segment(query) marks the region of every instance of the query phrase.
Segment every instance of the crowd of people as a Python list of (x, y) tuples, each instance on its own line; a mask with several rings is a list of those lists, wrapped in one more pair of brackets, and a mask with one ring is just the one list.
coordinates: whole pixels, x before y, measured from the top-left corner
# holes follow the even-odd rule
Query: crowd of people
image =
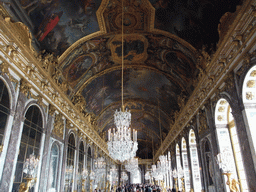
[[(161, 187), (157, 185), (145, 184), (133, 184), (129, 185), (123, 185), (116, 187), (112, 187), (111, 192), (162, 192), (164, 191)], [(171, 189), (169, 188), (165, 190), (168, 192), (178, 192), (175, 188)], [(94, 192), (100, 192), (95, 189)]]

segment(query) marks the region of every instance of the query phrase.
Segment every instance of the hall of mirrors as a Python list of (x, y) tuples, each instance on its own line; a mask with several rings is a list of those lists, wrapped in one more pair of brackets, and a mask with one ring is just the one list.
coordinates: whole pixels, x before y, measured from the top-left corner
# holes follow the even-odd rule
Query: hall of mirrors
[[(118, 54), (108, 47), (115, 39), (108, 38), (107, 33), (89, 35), (77, 41), (60, 56), (40, 50), (34, 40), (35, 36), (30, 27), (12, 17), (14, 12), (8, 4), (0, 3), (0, 17), (0, 192), (78, 192), (99, 190), (107, 192), (118, 190), (119, 186), (151, 187), (163, 191), (173, 190), (191, 192), (238, 192), (256, 191), (256, 73), (256, 7), (256, 1), (244, 0), (234, 13), (226, 14), (219, 26), (220, 39), (214, 53), (210, 55), (202, 49), (195, 49), (188, 43), (176, 36), (161, 32), (161, 39), (165, 35), (179, 50), (179, 54), (188, 54), (195, 63), (195, 75), (191, 80), (189, 96), (185, 98), (182, 91), (177, 91), (175, 108), (169, 115), (165, 108), (160, 109), (163, 96), (158, 98), (153, 108), (154, 98), (149, 105), (139, 103), (144, 99), (126, 98), (126, 107), (131, 110), (132, 128), (138, 130), (138, 138), (137, 167), (131, 171), (127, 169), (128, 161), (121, 163), (109, 155), (107, 140), (108, 124), (113, 121), (113, 114), (119, 104), (117, 100), (109, 107), (105, 104), (113, 101), (103, 94), (99, 95), (101, 103), (93, 103), (91, 100), (98, 96), (86, 89), (87, 84), (98, 78), (104, 77), (94, 84), (90, 85), (91, 90), (100, 88), (104, 89), (108, 82), (107, 75), (120, 68), (115, 66), (110, 70), (100, 71), (100, 66), (93, 68), (101, 60), (105, 62), (104, 57), (95, 57), (95, 63), (83, 72), (90, 74), (95, 72), (94, 76), (90, 76), (88, 81), (82, 82), (86, 75), (73, 81), (77, 77), (66, 74), (74, 58), (74, 66), (79, 66), (80, 59), (86, 57), (88, 61), (99, 53), (100, 43), (108, 41), (108, 46), (104, 47), (104, 53), (111, 54), (111, 62), (118, 63)], [(154, 44), (152, 34), (144, 37), (140, 34), (139, 38), (131, 37), (141, 41), (147, 50)], [(141, 119), (155, 113), (156, 119), (147, 122), (154, 124), (156, 130), (147, 128)], [(170, 74), (163, 70), (167, 68), (164, 64), (156, 74), (166, 75), (172, 79), (171, 74), (179, 72), (170, 70)], [(138, 76), (146, 76), (143, 70), (154, 71), (153, 67), (143, 66)], [(129, 61), (141, 64), (147, 61), (135, 56)], [(159, 33), (155, 37), (160, 38), (160, 32), (149, 27), (145, 32), (154, 34)], [(131, 64), (125, 74), (132, 74), (136, 80), (135, 73), (128, 70), (139, 67)], [(149, 110), (134, 121), (134, 113)], [(103, 17), (105, 9), (100, 7), (97, 18)], [(33, 12), (34, 8), (29, 4), (22, 9)], [(157, 51), (146, 54), (149, 59), (151, 54), (165, 55)], [(106, 9), (112, 6), (104, 3), (109, 1), (104, 0), (102, 4)], [(89, 53), (84, 56), (79, 54), (86, 49)], [(138, 86), (143, 93), (149, 91)], [(161, 89), (155, 89), (156, 94), (160, 94)], [(150, 2), (146, 0), (142, 0), (143, 5)], [(170, 43), (165, 43), (162, 47), (168, 47)], [(137, 129), (135, 121), (142, 127)], [(101, 24), (108, 30), (109, 25)], [(154, 79), (159, 84), (163, 80)], [(79, 55), (75, 61), (75, 53)], [(125, 94), (133, 94), (126, 90)], [(228, 27), (223, 26), (229, 22)], [(92, 111), (87, 110), (91, 106)]]

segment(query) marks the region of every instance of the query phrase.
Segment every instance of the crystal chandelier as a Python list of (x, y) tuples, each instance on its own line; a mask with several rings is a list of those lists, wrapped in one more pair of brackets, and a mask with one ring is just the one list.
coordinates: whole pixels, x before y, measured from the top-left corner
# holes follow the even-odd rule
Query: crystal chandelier
[(35, 178), (36, 177), (37, 167), (39, 162), (39, 158), (36, 158), (33, 152), (32, 155), (31, 153), (28, 159), (26, 159), (26, 163), (25, 161), (23, 172), (27, 174), (27, 177), (31, 178)]
[(234, 169), (233, 163), (232, 160), (233, 160), (232, 157), (232, 153), (228, 150), (227, 150), (223, 152), (218, 154), (216, 157), (217, 163), (218, 164), (220, 169), (222, 169), (223, 173), (228, 173), (235, 172)]
[(113, 184), (116, 184), (114, 183), (118, 181), (118, 171), (115, 165), (113, 165), (110, 170), (110, 179)]
[(128, 175), (124, 172), (122, 172), (121, 175), (121, 180), (123, 181), (127, 181), (128, 179)]
[(125, 165), (125, 169), (129, 172), (131, 173), (135, 173), (138, 169), (138, 159), (137, 158), (133, 158), (129, 160), (128, 160)]
[(96, 175), (103, 175), (106, 171), (106, 163), (103, 157), (100, 157), (96, 159), (94, 163), (94, 170)]
[(177, 173), (178, 171), (178, 177), (180, 178), (184, 177), (184, 171), (182, 167), (180, 166), (179, 165), (178, 169)]
[(167, 159), (167, 156), (162, 155), (159, 157), (160, 163), (160, 170), (162, 174), (166, 174), (168, 171), (169, 167), (169, 163)]
[(130, 111), (124, 110), (123, 97), (123, 87), (124, 61), (124, 53), (123, 24), (124, 19), (123, 4), (123, 0), (122, 1), (122, 80), (121, 91), (122, 105), (120, 111), (116, 111), (114, 115), (114, 122), (117, 130), (113, 129), (113, 133), (112, 134), (110, 129), (108, 132), (108, 148), (110, 156), (114, 159), (123, 162), (132, 158), (136, 156), (136, 152), (138, 148), (137, 137), (137, 131), (133, 130), (133, 141), (131, 138), (131, 130), (129, 127), (131, 123), (131, 115)]
[(145, 180), (150, 180), (151, 178), (151, 172), (149, 171), (147, 171), (145, 175)]
[(174, 178), (178, 178), (178, 174), (176, 168), (172, 171), (172, 174)]
[(80, 176), (82, 180), (86, 180), (86, 179), (88, 175), (88, 170), (85, 168), (83, 168), (83, 170), (80, 174)]
[(152, 165), (152, 175), (155, 179), (156, 180), (161, 181), (159, 180), (163, 180), (163, 173), (161, 171), (160, 164), (159, 160), (157, 163), (157, 167), (156, 165)]

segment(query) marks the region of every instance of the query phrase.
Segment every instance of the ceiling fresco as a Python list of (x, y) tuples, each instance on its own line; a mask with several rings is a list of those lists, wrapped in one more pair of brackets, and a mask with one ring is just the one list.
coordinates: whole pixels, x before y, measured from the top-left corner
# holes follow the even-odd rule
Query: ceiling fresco
[(34, 26), (33, 33), (35, 37), (40, 44), (42, 48), (47, 50), (49, 52), (53, 52), (57, 55), (61, 55), (68, 47), (81, 38), (94, 32), (99, 31), (99, 27), (96, 16), (96, 11), (100, 5), (101, 0), (49, 0), (45, 1), (29, 0), (19, 0), (22, 9), (24, 10), (31, 20)]
[[(194, 89), (190, 85), (192, 77), (193, 79), (197, 72), (195, 64), (196, 58), (195, 53), (177, 41), (163, 35), (158, 34), (156, 35), (147, 33), (143, 35), (126, 35), (124, 38), (125, 41), (124, 46), (124, 62), (127, 69), (135, 66), (142, 68), (146, 68), (159, 71), (180, 86), (180, 89), (185, 92), (190, 92)], [(119, 35), (113, 35), (109, 36), (102, 36), (92, 39), (80, 44), (69, 54), (67, 56), (60, 65), (63, 71), (63, 74), (69, 82), (73, 93), (79, 90), (83, 84), (87, 84), (100, 74), (120, 68), (121, 56), (120, 52), (121, 46), (119, 39)]]
[[(237, 5), (241, 3), (241, 0), (212, 1), (206, 0), (154, 0), (149, 0), (150, 4), (144, 3), (144, 0), (130, 0), (125, 2), (126, 6), (128, 10), (125, 14), (125, 24), (129, 33), (136, 31), (143, 31), (147, 22), (143, 22), (139, 26), (136, 20), (146, 20), (147, 16), (145, 10), (136, 15), (129, 13), (141, 11), (141, 6), (153, 6), (155, 10), (155, 21), (154, 27), (176, 35), (190, 43), (196, 48), (200, 48), (204, 45), (209, 47), (218, 43), (218, 24), (221, 17), (225, 12), (234, 12)], [(18, 6), (22, 13), (14, 14), (15, 16), (26, 13), (24, 17), (29, 18), (29, 25), (37, 43), (40, 49), (44, 49), (59, 56), (69, 47), (75, 42), (81, 38), (100, 30), (100, 27), (96, 16), (96, 12), (100, 6), (102, 0), (49, 0), (45, 1), (31, 0), (18, 0)], [(109, 1), (106, 12), (104, 15), (110, 22), (106, 22), (107, 31), (110, 32), (121, 28), (121, 22), (119, 0)], [(11, 3), (13, 7), (17, 7), (17, 3), (12, 0), (3, 0), (6, 2)]]
[[(132, 112), (132, 128), (138, 130), (138, 139), (139, 149), (136, 155), (141, 158), (153, 158), (153, 152), (159, 149), (161, 142), (170, 131), (176, 115), (180, 108), (186, 101), (194, 89), (196, 80), (204, 68), (198, 61), (200, 54), (200, 48), (212, 53), (218, 40), (218, 24), (221, 17), (225, 12), (234, 11), (240, 0), (212, 0), (124, 0), (124, 6), (125, 10), (124, 17), (124, 106)], [(21, 21), (28, 25), (34, 37), (33, 41), (40, 51), (46, 50), (46, 53), (52, 53), (58, 58), (60, 71), (62, 71), (61, 78), (66, 80), (68, 85), (67, 95), (72, 102), (76, 98), (82, 97), (86, 102), (84, 108), (86, 113), (93, 114), (97, 123), (96, 131), (105, 139), (107, 130), (114, 127), (113, 117), (115, 110), (121, 108), (121, 71), (122, 51), (121, 35), (122, 19), (121, 15), (122, 9), (120, 0), (49, 0), (45, 1), (31, 0), (4, 0), (8, 3), (9, 10), (13, 10), (13, 19)]]
[[(143, 100), (148, 103), (154, 101), (154, 105), (157, 105), (157, 101), (160, 101), (161, 108), (165, 113), (170, 114), (173, 110), (177, 110), (178, 106), (176, 101), (180, 91), (178, 87), (161, 74), (149, 70), (143, 69), (125, 69), (124, 72), (124, 99), (139, 99)], [(121, 70), (116, 70), (101, 76), (95, 79), (87, 86), (83, 89), (82, 94), (86, 100), (88, 112), (92, 112), (97, 115), (106, 107), (112, 103), (119, 102), (121, 99)], [(174, 107), (171, 108), (165, 103), (169, 102), (169, 105)], [(94, 88), (97, 87), (97, 89)]]

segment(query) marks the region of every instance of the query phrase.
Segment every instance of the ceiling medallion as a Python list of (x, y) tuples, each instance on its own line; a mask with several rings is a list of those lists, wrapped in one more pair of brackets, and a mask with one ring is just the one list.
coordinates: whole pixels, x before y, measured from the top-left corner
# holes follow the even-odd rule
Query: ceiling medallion
[[(122, 76), (121, 81), (122, 79), (121, 92), (122, 106), (120, 110), (121, 111), (116, 111), (114, 115), (114, 121), (116, 128), (113, 129), (113, 133), (111, 133), (111, 128), (108, 132), (108, 147), (109, 153), (112, 158), (121, 162), (123, 162), (132, 158), (136, 156), (136, 152), (138, 148), (137, 135), (137, 131), (133, 130), (133, 141), (131, 138), (131, 128), (129, 128), (131, 123), (131, 115), (130, 111), (124, 110), (123, 95), (123, 87), (124, 63), (124, 37), (123, 33), (124, 27), (124, 14), (123, 9), (122, 11), (122, 27), (121, 46), (122, 72)], [(123, 4), (123, 0), (122, 1), (122, 9), (124, 8)]]

